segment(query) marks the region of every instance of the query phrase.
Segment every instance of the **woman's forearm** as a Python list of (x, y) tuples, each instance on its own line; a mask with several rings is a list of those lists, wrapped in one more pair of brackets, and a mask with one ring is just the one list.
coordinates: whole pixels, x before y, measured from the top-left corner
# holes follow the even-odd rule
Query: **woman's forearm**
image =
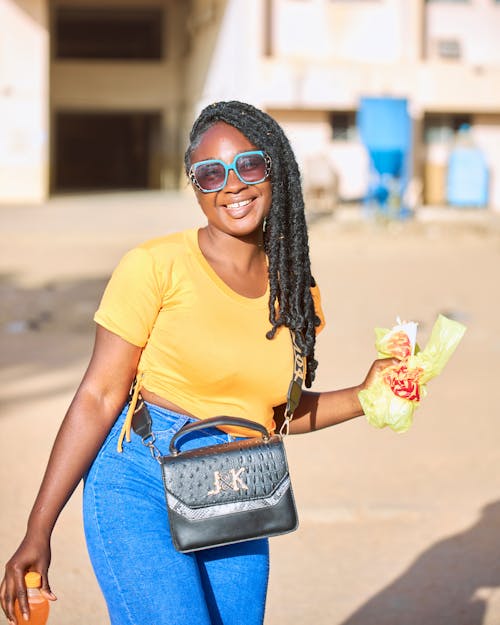
[(141, 348), (131, 344), (98, 325), (96, 331), (96, 339), (92, 356), (88, 369), (64, 419), (55, 441), (43, 480), (28, 521), (28, 532), (39, 532), (41, 536), (49, 537), (59, 514), (84, 474), (91, 464), (126, 400), (131, 383), (136, 374)]
[[(388, 367), (398, 363), (397, 359), (392, 358), (376, 359), (372, 364), (363, 382), (356, 386), (338, 390), (322, 392), (303, 392), (301, 398), (290, 425), (290, 433), (295, 434), (310, 432), (341, 423), (364, 414), (358, 395), (361, 390), (368, 388), (381, 373)], [(276, 420), (278, 424), (282, 421), (282, 412), (277, 411)]]
[(295, 412), (290, 427), (290, 433), (299, 434), (318, 430), (341, 423), (364, 414), (358, 398), (358, 393), (361, 386), (349, 388), (325, 392), (303, 392), (299, 405)]
[(61, 511), (92, 462), (115, 420), (121, 406), (114, 402), (92, 394), (84, 389), (80, 389), (72, 403), (64, 419), (55, 441), (41, 486), (28, 521), (28, 532), (37, 532), (48, 538)]
[(17, 597), (23, 615), (27, 618), (29, 613), (24, 577), (25, 571), (37, 570), (42, 576), (42, 592), (48, 598), (54, 600), (48, 581), (48, 570), (50, 562), (50, 537), (58, 516), (84, 474), (91, 464), (126, 400), (131, 383), (136, 373), (141, 349), (98, 325), (93, 354), (86, 373), (56, 437), (44, 477), (29, 518), (27, 532), (19, 546), (5, 566), (5, 575), (0, 586), (0, 603), (9, 621), (15, 622), (14, 602)]

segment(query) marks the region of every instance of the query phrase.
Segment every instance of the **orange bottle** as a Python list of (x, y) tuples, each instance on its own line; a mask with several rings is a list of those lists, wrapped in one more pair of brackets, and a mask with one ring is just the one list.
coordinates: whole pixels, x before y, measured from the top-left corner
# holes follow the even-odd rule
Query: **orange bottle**
[(30, 611), (30, 617), (28, 621), (24, 620), (17, 599), (14, 608), (15, 614), (18, 625), (26, 623), (32, 625), (43, 625), (47, 622), (49, 611), (49, 601), (44, 597), (40, 591), (41, 585), (41, 575), (36, 572), (28, 572), (25, 576), (25, 582), (27, 587), (28, 599)]

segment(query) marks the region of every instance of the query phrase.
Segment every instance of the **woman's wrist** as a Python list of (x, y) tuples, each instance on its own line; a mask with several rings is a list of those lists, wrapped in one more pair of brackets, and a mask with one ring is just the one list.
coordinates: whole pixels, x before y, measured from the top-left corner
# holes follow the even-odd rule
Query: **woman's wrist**
[(49, 541), (56, 521), (49, 520), (38, 514), (33, 510), (28, 520), (27, 526), (26, 537), (28, 538), (32, 536), (42, 540)]
[(351, 397), (350, 399), (352, 415), (354, 417), (361, 417), (364, 413), (363, 408), (359, 399), (359, 394), (365, 387), (364, 381), (356, 386), (352, 386), (348, 389), (347, 389), (350, 393)]

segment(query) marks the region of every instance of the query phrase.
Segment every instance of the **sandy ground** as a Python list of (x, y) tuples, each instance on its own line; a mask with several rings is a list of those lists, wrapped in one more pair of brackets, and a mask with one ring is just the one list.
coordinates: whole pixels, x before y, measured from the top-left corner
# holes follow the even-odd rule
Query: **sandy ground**
[[(374, 429), (362, 418), (327, 431), (288, 440), (288, 452), (301, 519), (299, 532), (272, 540), (272, 568), (266, 625), (310, 624), (323, 625), (491, 625), (500, 624), (500, 428), (495, 390), (499, 381), (500, 334), (498, 330), (500, 234), (497, 222), (464, 214), (462, 226), (454, 218), (383, 225), (349, 218), (349, 212), (311, 221), (311, 247), (315, 275), (321, 287), (328, 326), (320, 338), (318, 390), (351, 385), (361, 380), (374, 356), (373, 327), (392, 325), (398, 315), (420, 323), (420, 342), (423, 346), (440, 311), (467, 324), (467, 334), (442, 375), (429, 384), (429, 395), (417, 412), (413, 427), (406, 434)], [(1, 207), (0, 214), (2, 237), (0, 275), (1, 316), (0, 453), (0, 560), (4, 563), (19, 542), (56, 430), (88, 361), (93, 337), (92, 315), (113, 266), (125, 250), (148, 237), (203, 223), (189, 194), (135, 194), (56, 199), (41, 207)], [(52, 587), (60, 599), (52, 608), (51, 625), (107, 624), (108, 618), (85, 551), (78, 491), (64, 510), (53, 538)]]

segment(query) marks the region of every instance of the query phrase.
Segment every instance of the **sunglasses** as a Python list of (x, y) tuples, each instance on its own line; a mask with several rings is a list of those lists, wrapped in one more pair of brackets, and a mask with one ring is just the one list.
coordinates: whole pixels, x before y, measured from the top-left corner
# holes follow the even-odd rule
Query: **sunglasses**
[(188, 174), (191, 181), (198, 189), (204, 193), (216, 192), (224, 188), (227, 182), (229, 171), (234, 171), (239, 180), (245, 184), (251, 185), (261, 183), (269, 176), (271, 169), (271, 159), (266, 153), (260, 150), (243, 152), (236, 155), (232, 163), (228, 165), (222, 161), (217, 159), (210, 159), (193, 163)]

